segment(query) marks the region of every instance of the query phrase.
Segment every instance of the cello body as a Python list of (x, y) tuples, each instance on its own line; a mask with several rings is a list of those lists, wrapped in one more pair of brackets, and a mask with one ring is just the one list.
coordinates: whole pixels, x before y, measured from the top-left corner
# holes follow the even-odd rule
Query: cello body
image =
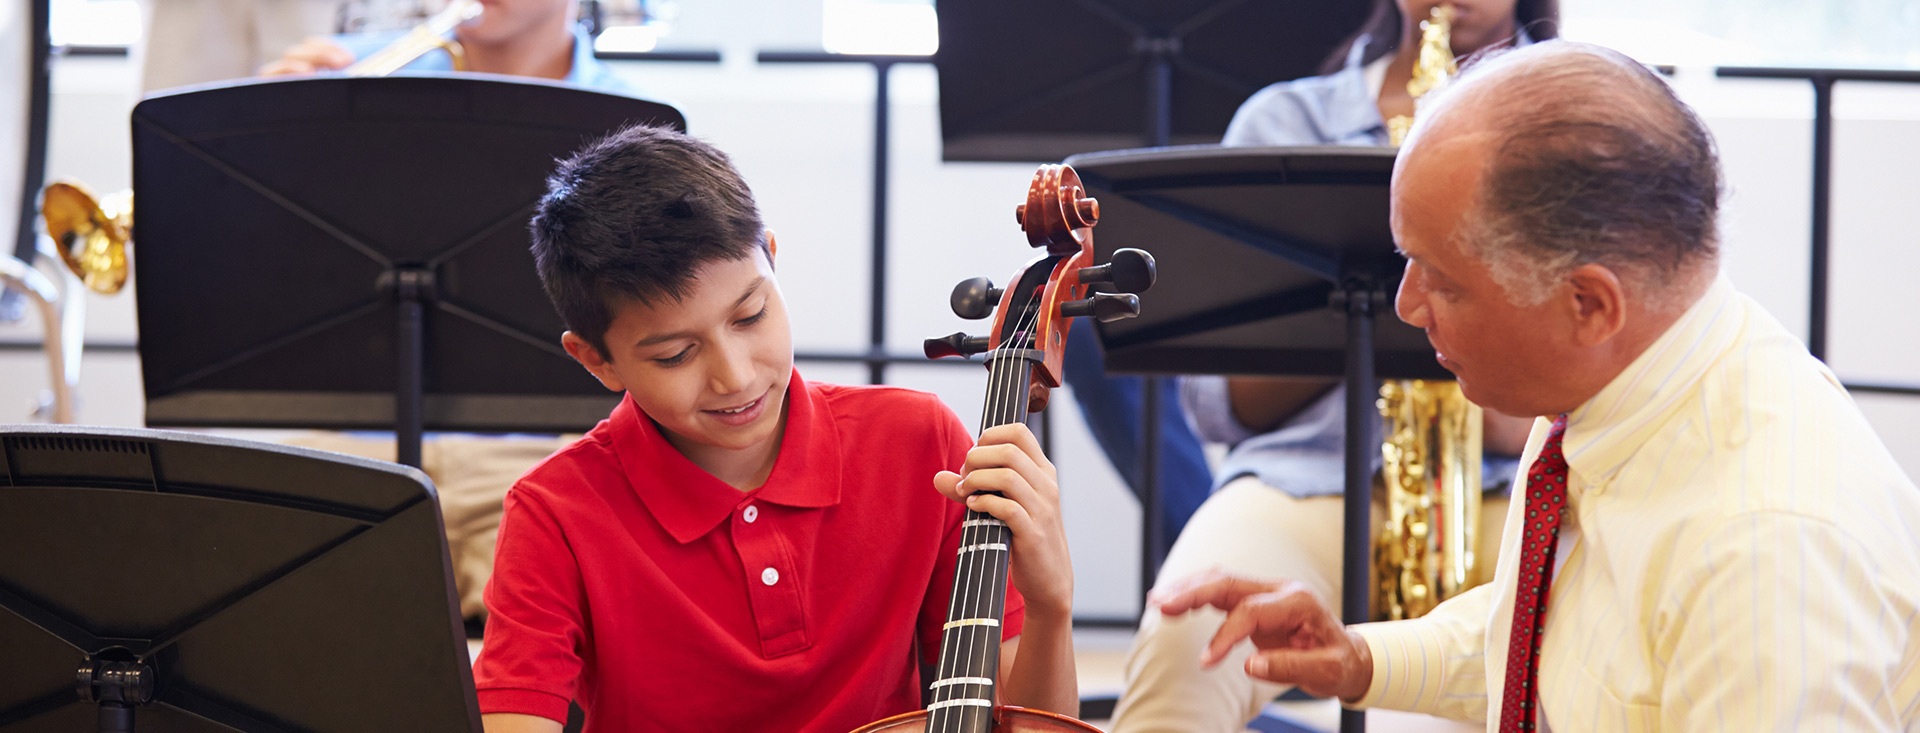
[[(1000, 733), (1099, 733), (1099, 729), (1073, 718), (1044, 711), (1027, 709), (1015, 706), (998, 706), (994, 710), (992, 731)], [(859, 729), (854, 733), (921, 733), (929, 730), (929, 713), (924, 710), (891, 717), (868, 725)]]

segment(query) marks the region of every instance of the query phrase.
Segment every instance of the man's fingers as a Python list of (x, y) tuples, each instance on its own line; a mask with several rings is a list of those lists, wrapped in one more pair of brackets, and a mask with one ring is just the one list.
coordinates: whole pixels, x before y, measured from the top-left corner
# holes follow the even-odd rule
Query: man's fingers
[[(1255, 645), (1272, 647), (1274, 638), (1298, 638), (1303, 630), (1308, 638), (1317, 638), (1317, 624), (1328, 615), (1316, 596), (1300, 584), (1292, 581), (1282, 581), (1272, 584), (1264, 584), (1269, 590), (1245, 596), (1232, 607), (1202, 657), (1202, 666), (1217, 664), (1239, 641), (1259, 635)], [(1314, 648), (1323, 645), (1324, 641), (1313, 641)]]
[(1298, 686), (1313, 694), (1321, 694), (1337, 685), (1344, 678), (1346, 657), (1340, 650), (1330, 647), (1299, 649), (1283, 648), (1267, 650), (1256, 650), (1245, 663), (1245, 673), (1255, 678), (1290, 686)]
[(1216, 571), (1210, 571), (1190, 580), (1177, 582), (1163, 593), (1156, 592), (1158, 603), (1164, 615), (1179, 615), (1195, 608), (1209, 605), (1225, 610), (1232, 610), (1247, 596), (1270, 591), (1279, 586), (1278, 582), (1252, 579)]

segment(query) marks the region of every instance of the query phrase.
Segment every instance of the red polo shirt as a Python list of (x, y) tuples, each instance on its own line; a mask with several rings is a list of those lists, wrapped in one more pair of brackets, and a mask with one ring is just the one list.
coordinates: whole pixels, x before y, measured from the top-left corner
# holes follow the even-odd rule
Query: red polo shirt
[[(965, 509), (932, 488), (933, 474), (960, 466), (973, 441), (956, 417), (932, 395), (896, 388), (807, 384), (795, 372), (788, 394), (788, 419), (779, 456), (766, 485), (747, 493), (726, 485), (678, 454), (629, 398), (585, 437), (536, 466), (508, 493), (486, 600), (491, 615), (475, 673), (481, 711), (526, 713), (563, 721), (573, 699), (587, 711), (587, 730), (818, 730), (839, 732), (919, 707), (919, 676), (913, 657), (915, 633), (927, 662), (937, 657)], [(1023, 624), (1023, 600), (1009, 588), (1003, 637), (1017, 637)]]

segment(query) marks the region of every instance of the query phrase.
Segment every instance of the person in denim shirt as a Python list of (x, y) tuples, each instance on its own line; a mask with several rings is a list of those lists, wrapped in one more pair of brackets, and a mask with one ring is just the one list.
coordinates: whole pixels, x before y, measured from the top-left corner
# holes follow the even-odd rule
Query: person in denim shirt
[[(1214, 492), (1196, 512), (1170, 551), (1160, 577), (1170, 582), (1211, 567), (1246, 575), (1284, 577), (1305, 581), (1326, 599), (1340, 598), (1345, 426), (1344, 389), (1332, 378), (1189, 376), (1176, 381), (1184, 419), (1199, 439), (1232, 447), (1213, 477)], [(1418, 49), (1418, 19), (1426, 18), (1439, 0), (1378, 0), (1366, 25), (1330, 57), (1321, 75), (1272, 85), (1254, 94), (1235, 114), (1222, 143), (1229, 146), (1388, 145), (1387, 117), (1413, 113), (1413, 98), (1405, 91)], [(1283, 689), (1249, 677), (1242, 668), (1253, 647), (1243, 643), (1218, 665), (1202, 671), (1196, 660), (1222, 622), (1219, 611), (1194, 612), (1171, 620), (1150, 609), (1145, 613), (1125, 666), (1126, 688), (1115, 714), (1114, 731), (1240, 731)], [(1552, 0), (1456, 0), (1452, 44), (1461, 58), (1481, 49), (1554, 36)], [(1515, 472), (1531, 421), (1487, 413), (1483, 481), (1487, 491), (1478, 551), (1489, 568), (1497, 552), (1507, 484)]]

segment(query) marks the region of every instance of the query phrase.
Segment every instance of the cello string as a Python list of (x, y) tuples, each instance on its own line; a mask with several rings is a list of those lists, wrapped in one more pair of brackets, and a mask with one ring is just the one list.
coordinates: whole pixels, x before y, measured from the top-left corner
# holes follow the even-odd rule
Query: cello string
[[(981, 432), (1008, 422), (1019, 383), (1015, 369), (1025, 368), (1023, 363), (1006, 361), (1020, 357), (1008, 355), (995, 360), (991, 367)], [(985, 670), (985, 649), (980, 643), (998, 636), (999, 628), (973, 625), (957, 627), (953, 640), (954, 661), (948, 675), (997, 678), (997, 670)], [(967, 552), (963, 550), (958, 562), (954, 595), (959, 608), (969, 616), (975, 613), (975, 590), (983, 594), (994, 592), (980, 585), (982, 572), (990, 561), (985, 551)], [(1004, 347), (1011, 349), (1022, 349), (1031, 345), (1031, 330), (1039, 316), (1038, 308), (1023, 309), (1014, 326), (1014, 330)], [(1003, 534), (999, 527), (991, 525), (976, 525), (963, 528), (962, 548), (978, 546)], [(976, 712), (973, 705), (944, 708), (955, 713), (942, 716), (943, 729), (964, 728), (969, 712)], [(945, 696), (949, 701), (962, 694), (962, 685), (948, 685)], [(966, 519), (994, 519), (991, 515), (969, 509)], [(983, 667), (977, 674), (958, 675), (957, 673), (976, 666)], [(978, 610), (982, 612), (990, 610), (989, 606)]]
[[(1030, 367), (1017, 355), (1009, 355), (1001, 362), (1004, 376), (994, 388), (993, 414), (989, 419), (993, 427), (1014, 422), (1025, 395), (1020, 388), (1022, 377)], [(1005, 588), (989, 588), (984, 583), (997, 581), (1004, 583), (999, 563), (1001, 557), (1010, 557), (1010, 552), (997, 556), (982, 550), (971, 554), (979, 555), (978, 561), (969, 563), (968, 609), (975, 608), (976, 600), (972, 595), (976, 589), (980, 594), (978, 612), (991, 615), (993, 598), (1000, 597)], [(998, 669), (987, 669), (987, 653), (1004, 632), (1003, 627), (969, 626), (965, 630), (967, 660), (980, 668), (975, 676), (997, 680), (988, 693), (998, 696)], [(1033, 344), (1033, 331), (1039, 319), (1041, 307), (1032, 307), (1023, 313), (1009, 341), (1009, 348), (1016, 351), (1030, 349)], [(982, 544), (1010, 544), (1009, 530), (999, 525), (982, 526)], [(959, 717), (963, 722), (969, 713), (990, 715), (991, 711), (980, 711), (969, 706)], [(990, 577), (982, 577), (989, 569), (993, 571)], [(983, 512), (982, 517), (993, 518)]]
[[(936, 681), (960, 677), (960, 667), (965, 661), (961, 655), (961, 638), (968, 626), (955, 629), (943, 629)], [(967, 581), (973, 565), (967, 553), (961, 552), (956, 561), (955, 583), (950, 590), (950, 600), (946, 621), (954, 621), (965, 606), (962, 602), (969, 597), (967, 591), (972, 584)], [(1002, 401), (1000, 383), (1004, 381), (1004, 371), (993, 368), (990, 352), (989, 359), (990, 376), (985, 395), (982, 432), (993, 424), (998, 406)], [(974, 512), (963, 509), (963, 523), (959, 547), (964, 548), (978, 544), (984, 527), (965, 523)], [(942, 685), (935, 689), (933, 696), (935, 703), (950, 700), (958, 694), (953, 685)], [(943, 720), (950, 720), (952, 716), (935, 712)], [(1015, 325), (1018, 331), (1018, 318)]]

